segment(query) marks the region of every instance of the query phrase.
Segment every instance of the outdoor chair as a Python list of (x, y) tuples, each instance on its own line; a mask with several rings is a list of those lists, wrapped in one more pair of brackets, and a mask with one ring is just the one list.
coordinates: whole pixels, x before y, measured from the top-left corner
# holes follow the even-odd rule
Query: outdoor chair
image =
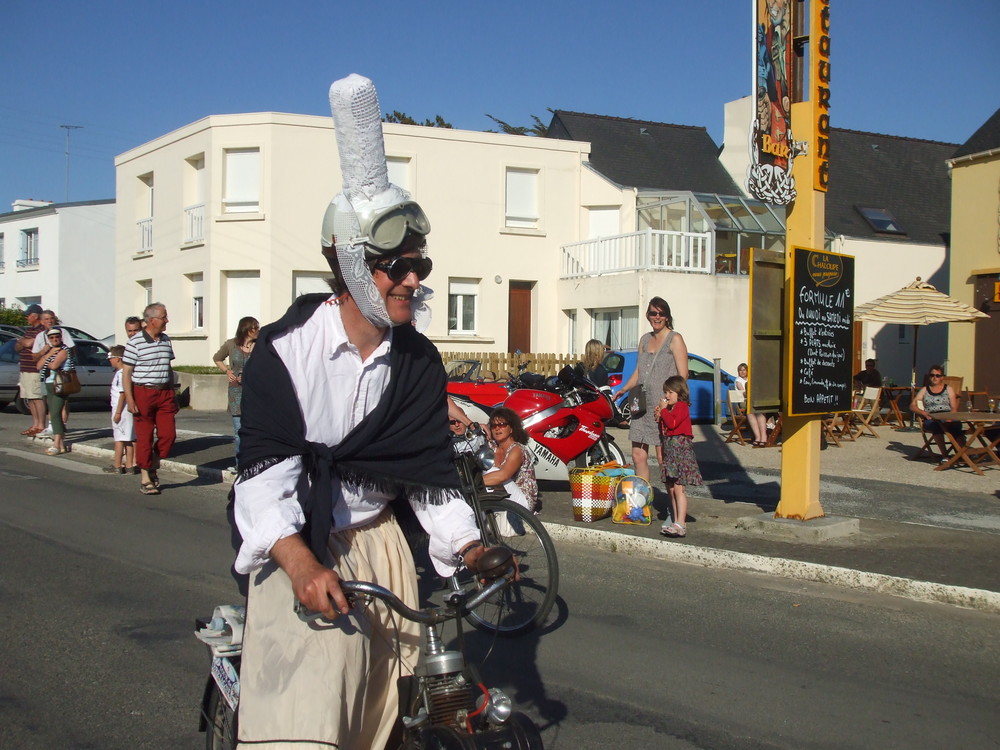
[(732, 423), (732, 428), (725, 441), (726, 443), (735, 442), (745, 446), (747, 442), (742, 433), (743, 430), (748, 428), (747, 417), (745, 411), (745, 392), (734, 389), (727, 391), (727, 400)]
[(955, 394), (958, 401), (958, 411), (965, 411), (965, 402), (962, 398), (963, 394), (964, 376), (944, 376), (943, 380), (946, 385), (950, 386)]
[(988, 408), (989, 392), (984, 390), (976, 391), (968, 389), (959, 394), (959, 411), (965, 411), (967, 404), (971, 402), (973, 411), (986, 411)]
[[(773, 426), (768, 427), (767, 441), (766, 442), (765, 447), (775, 447), (779, 445), (783, 424), (781, 414), (778, 414), (773, 417)], [(772, 422), (769, 418), (769, 424)]]
[(859, 436), (867, 430), (874, 437), (879, 437), (872, 424), (880, 415), (880, 408), (881, 388), (866, 387), (858, 404), (851, 412), (853, 419), (857, 426)]
[(832, 442), (840, 448), (840, 439), (856, 441), (856, 439), (852, 425), (853, 417), (852, 411), (840, 412), (830, 414), (823, 418), (822, 423), (823, 434)]

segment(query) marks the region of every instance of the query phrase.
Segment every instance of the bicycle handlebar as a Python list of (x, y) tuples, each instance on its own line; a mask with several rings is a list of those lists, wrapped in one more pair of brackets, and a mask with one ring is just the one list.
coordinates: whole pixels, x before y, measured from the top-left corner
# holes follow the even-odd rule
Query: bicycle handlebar
[[(508, 586), (515, 576), (515, 568), (513, 564), (509, 564), (504, 567), (504, 571), (488, 585), (470, 597), (467, 591), (451, 592), (446, 607), (434, 607), (418, 610), (410, 608), (393, 592), (374, 583), (361, 581), (341, 581), (340, 586), (352, 607), (359, 598), (377, 598), (401, 616), (411, 621), (426, 625), (433, 625), (462, 617), (477, 607), (500, 590)], [(309, 610), (296, 599), (294, 610), (299, 619), (305, 622), (310, 622), (322, 617), (321, 613)]]

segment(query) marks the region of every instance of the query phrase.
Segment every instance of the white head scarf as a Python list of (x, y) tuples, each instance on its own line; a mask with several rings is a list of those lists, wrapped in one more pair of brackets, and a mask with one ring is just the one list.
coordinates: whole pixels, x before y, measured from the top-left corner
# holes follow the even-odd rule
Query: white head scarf
[(377, 327), (389, 327), (393, 325), (366, 261), (366, 253), (378, 255), (378, 251), (360, 241), (369, 229), (361, 224), (375, 212), (409, 201), (411, 196), (403, 189), (389, 182), (386, 162), (379, 101), (372, 81), (357, 74), (352, 74), (331, 84), (329, 95), (343, 178), (343, 191), (335, 196), (327, 210), (323, 223), (322, 242), (328, 247), (334, 244), (345, 284), (364, 317)]

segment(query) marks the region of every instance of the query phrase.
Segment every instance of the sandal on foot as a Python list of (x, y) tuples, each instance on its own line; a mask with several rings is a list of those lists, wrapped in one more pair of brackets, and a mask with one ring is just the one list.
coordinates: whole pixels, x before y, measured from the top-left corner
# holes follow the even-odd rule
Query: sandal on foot
[(156, 486), (150, 482), (140, 484), (140, 492), (145, 495), (157, 495), (161, 494), (160, 490)]
[(159, 481), (156, 469), (148, 469), (147, 472), (149, 476), (150, 482), (154, 487), (159, 488), (160, 486), (160, 481)]
[(670, 523), (672, 524), (662, 526), (660, 534), (671, 537), (682, 537), (686, 536), (686, 527), (678, 523)]
[(57, 449), (54, 447), (50, 447), (44, 452), (50, 456), (60, 455), (66, 453), (66, 449)]
[(121, 475), (125, 474), (125, 469), (122, 467), (118, 467), (111, 465), (102, 467), (102, 472), (110, 474), (116, 474)]

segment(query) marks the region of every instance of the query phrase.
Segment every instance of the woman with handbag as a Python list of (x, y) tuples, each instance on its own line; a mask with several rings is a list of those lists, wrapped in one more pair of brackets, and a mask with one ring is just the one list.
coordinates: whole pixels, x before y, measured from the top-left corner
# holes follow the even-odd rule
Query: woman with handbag
[(646, 317), (652, 329), (639, 339), (637, 365), (623, 388), (629, 392), (628, 401), (632, 409), (629, 436), (632, 446), (632, 456), (635, 474), (646, 480), (651, 480), (648, 461), (649, 445), (655, 445), (658, 461), (662, 463), (659, 428), (651, 408), (647, 408), (645, 403), (648, 398), (655, 404), (667, 378), (677, 375), (688, 379), (688, 353), (683, 337), (673, 329), (673, 320), (668, 302), (659, 297), (653, 297), (647, 306)]
[(75, 363), (69, 347), (64, 343), (61, 329), (53, 327), (46, 332), (46, 345), (39, 361), (39, 373), (46, 398), (53, 434), (53, 445), (45, 451), (49, 455), (59, 455), (66, 452), (64, 443), (65, 425), (63, 418), (63, 409), (70, 394), (78, 392), (80, 388), (75, 369)]
[[(253, 317), (242, 317), (238, 323), (235, 337), (224, 342), (220, 349), (213, 355), (213, 363), (228, 377), (228, 410), (232, 418), (235, 438), (235, 452), (238, 460), (240, 447), (241, 405), (243, 388), (242, 376), (246, 363), (253, 351), (260, 328), (259, 322)], [(238, 466), (232, 466), (231, 471), (235, 472)], [(229, 367), (224, 363), (228, 357)]]

